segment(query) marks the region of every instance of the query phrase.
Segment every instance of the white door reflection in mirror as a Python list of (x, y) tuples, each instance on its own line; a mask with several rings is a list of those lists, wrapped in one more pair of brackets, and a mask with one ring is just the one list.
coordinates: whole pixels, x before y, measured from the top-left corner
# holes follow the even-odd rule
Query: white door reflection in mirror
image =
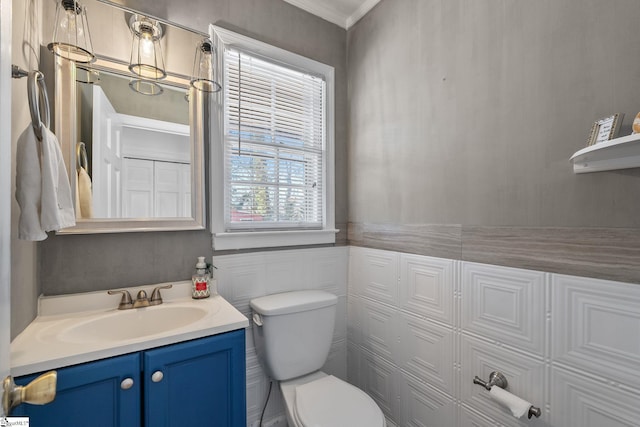
[(147, 218), (152, 216), (153, 208), (153, 182), (154, 178), (153, 165), (153, 161), (136, 159), (125, 159), (124, 164), (124, 177), (123, 181), (124, 185), (124, 215), (127, 217), (134, 217)]
[(191, 217), (190, 164), (139, 159), (125, 158), (123, 164), (123, 189), (124, 193), (123, 202), (123, 217), (139, 218), (150, 217)]
[(157, 217), (187, 217), (191, 216), (190, 201), (190, 183), (189, 179), (190, 173), (188, 164), (167, 162), (154, 162), (155, 172), (154, 190), (156, 206), (155, 212)]
[(93, 213), (96, 218), (120, 218), (122, 213), (121, 192), (122, 151), (120, 138), (122, 127), (120, 119), (108, 98), (100, 86), (93, 86), (93, 105), (92, 160), (92, 167), (89, 171), (93, 187)]

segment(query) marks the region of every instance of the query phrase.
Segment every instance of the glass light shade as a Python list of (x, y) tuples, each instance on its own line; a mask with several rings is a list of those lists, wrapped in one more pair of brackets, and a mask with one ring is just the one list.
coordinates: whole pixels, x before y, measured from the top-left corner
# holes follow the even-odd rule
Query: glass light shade
[(81, 4), (74, 0), (61, 0), (57, 2), (56, 11), (55, 25), (52, 42), (48, 44), (48, 49), (56, 55), (80, 63), (92, 63), (95, 59), (89, 29), (87, 21), (86, 10)]
[(197, 45), (196, 50), (192, 75), (190, 82), (191, 86), (201, 91), (208, 92), (216, 92), (221, 89), (221, 85), (214, 80), (214, 58), (215, 52), (209, 39), (205, 39)]
[(100, 75), (99, 71), (85, 66), (76, 66), (76, 82), (88, 84), (98, 84), (100, 81)]
[(160, 41), (162, 37), (162, 29), (160, 24), (149, 19), (138, 15), (133, 15), (130, 22), (130, 26), (133, 33), (133, 37), (130, 63), (128, 68), (133, 73), (145, 79), (150, 79), (157, 80), (165, 78), (166, 74)]
[(153, 81), (138, 79), (132, 79), (129, 83), (129, 87), (134, 91), (143, 95), (151, 96), (155, 96), (163, 94), (163, 89), (160, 85)]

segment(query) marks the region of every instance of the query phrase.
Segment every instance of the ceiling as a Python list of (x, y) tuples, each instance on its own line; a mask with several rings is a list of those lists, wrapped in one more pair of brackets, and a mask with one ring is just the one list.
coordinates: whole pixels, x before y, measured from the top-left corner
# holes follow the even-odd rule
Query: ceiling
[(353, 25), (381, 0), (283, 0), (310, 13), (320, 17), (341, 27), (347, 29)]

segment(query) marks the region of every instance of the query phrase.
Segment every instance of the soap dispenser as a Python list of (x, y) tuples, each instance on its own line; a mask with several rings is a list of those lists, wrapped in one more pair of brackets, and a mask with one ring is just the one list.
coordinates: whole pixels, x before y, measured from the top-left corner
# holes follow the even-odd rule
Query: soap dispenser
[(196, 265), (196, 271), (192, 278), (192, 298), (199, 299), (208, 298), (210, 295), (209, 281), (209, 277), (207, 265), (205, 261), (205, 257), (198, 257), (198, 261)]

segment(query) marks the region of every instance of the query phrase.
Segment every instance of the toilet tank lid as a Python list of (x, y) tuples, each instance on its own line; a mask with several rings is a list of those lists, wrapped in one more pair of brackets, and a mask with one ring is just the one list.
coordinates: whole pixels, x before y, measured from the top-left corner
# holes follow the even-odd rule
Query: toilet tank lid
[(295, 291), (269, 295), (252, 299), (250, 303), (251, 308), (257, 313), (264, 315), (280, 315), (321, 308), (335, 305), (337, 301), (337, 296), (328, 292), (315, 290), (307, 290), (305, 291)]

